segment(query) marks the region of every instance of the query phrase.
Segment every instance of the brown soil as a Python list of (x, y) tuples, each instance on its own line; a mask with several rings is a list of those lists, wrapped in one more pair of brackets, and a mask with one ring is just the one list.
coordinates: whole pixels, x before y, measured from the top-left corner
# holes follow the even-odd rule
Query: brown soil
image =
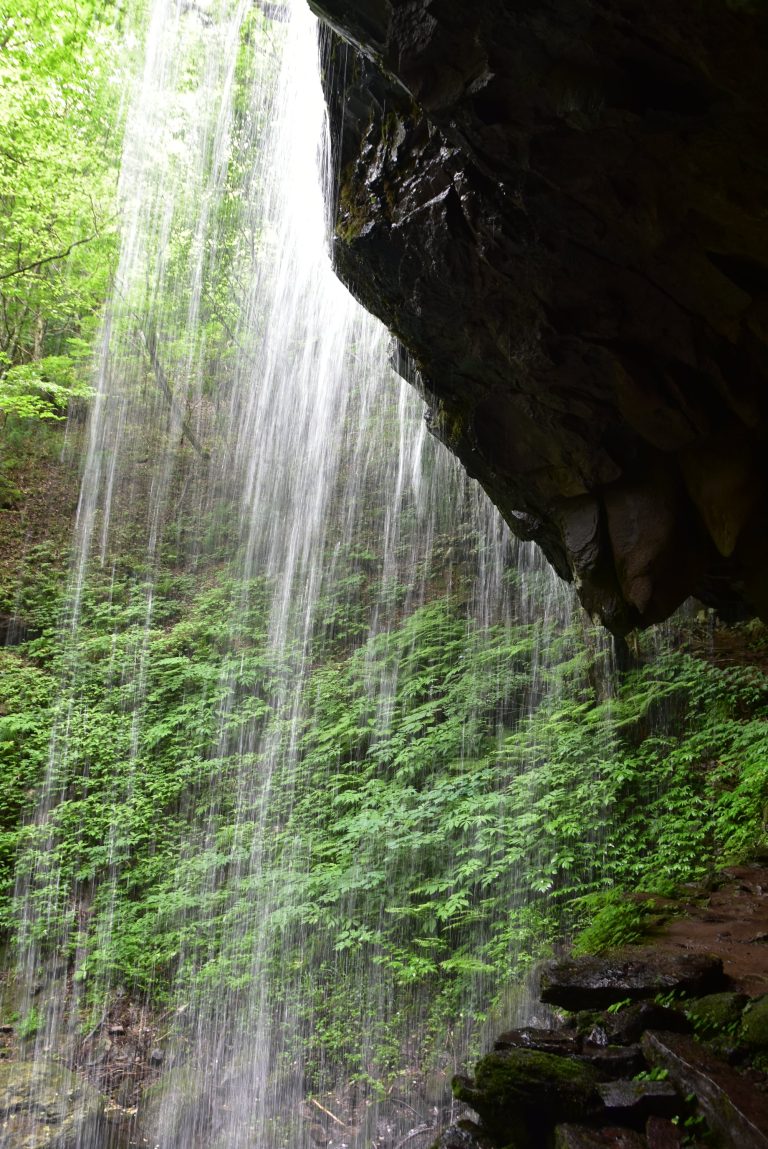
[(716, 888), (708, 892), (701, 890), (694, 892), (691, 901), (684, 905), (682, 914), (669, 920), (652, 939), (654, 947), (670, 952), (707, 953), (721, 956), (727, 977), (732, 980), (735, 989), (754, 996), (768, 992), (768, 864), (763, 860), (752, 864), (736, 866), (724, 870)]
[(762, 621), (755, 619), (745, 623), (730, 625), (718, 621), (713, 612), (703, 611), (706, 621), (692, 621), (686, 609), (683, 624), (677, 628), (674, 623), (668, 624), (672, 638), (680, 648), (721, 668), (750, 665), (755, 667), (768, 674), (768, 626)]

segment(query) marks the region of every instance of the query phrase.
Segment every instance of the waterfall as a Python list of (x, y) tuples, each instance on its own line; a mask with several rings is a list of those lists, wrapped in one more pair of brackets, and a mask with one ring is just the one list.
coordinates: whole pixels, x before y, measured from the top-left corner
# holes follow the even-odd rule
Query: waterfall
[[(546, 642), (498, 658), (496, 692), (468, 699), (457, 740), (455, 788), (436, 788), (434, 821), (414, 815), (410, 836), (386, 834), (396, 812), (383, 783), (397, 774), (401, 807), (430, 785), (430, 771), (407, 757), (444, 683), (414, 687), (420, 628), (432, 628), (435, 665), (455, 648), (457, 665), (476, 656), (488, 665), (510, 621), (545, 639), (568, 628), (572, 600), (533, 549), (514, 542), (485, 497), (425, 429), (422, 401), (388, 366), (388, 337), (335, 279), (330, 264), (322, 181), (328, 161), (314, 22), (302, 0), (286, 5), (289, 21), (273, 21), (249, 3), (153, 1), (148, 17), (144, 69), (130, 98), (121, 180), (121, 255), (101, 345), (64, 630), (67, 648), (48, 771), (19, 871), (21, 1013), (36, 1018), (32, 1051), (40, 1063), (57, 1053), (112, 1096), (110, 1125), (82, 1126), (77, 1146), (146, 1143), (163, 1149), (391, 1145), (422, 1122), (426, 1134), (449, 1104), (445, 1083), (477, 1040), (492, 983), (488, 963), (467, 952), (461, 924), (475, 912), (466, 895), (447, 885), (439, 867), (459, 849), (477, 871), (477, 903), (483, 898), (482, 867), (498, 847), (481, 838), (504, 819), (503, 779), (489, 785), (487, 814), (461, 823), (461, 786), (487, 791), (489, 745), (503, 758), (506, 737), (548, 690)], [(64, 857), (58, 847), (72, 801), (86, 802), (92, 790), (102, 796), (78, 858)], [(130, 897), (131, 868), (138, 857), (149, 874), (153, 856), (163, 859), (150, 910)], [(121, 620), (98, 657), (82, 645), (92, 620), (112, 613)], [(407, 908), (391, 904), (390, 886), (405, 867), (420, 875), (421, 892)], [(509, 914), (526, 903), (523, 863), (504, 870)], [(113, 729), (90, 735), (90, 705), (112, 697)], [(323, 828), (346, 817), (347, 840), (331, 853), (311, 817)], [(417, 1068), (419, 1042), (435, 1050), (430, 1081)], [(195, 654), (181, 607), (195, 593)], [(399, 956), (390, 921), (414, 924)], [(164, 832), (186, 818), (188, 840), (166, 843)], [(444, 1002), (424, 981), (429, 970), (444, 981)], [(334, 809), (312, 811), (319, 793), (334, 795)], [(150, 1064), (151, 1089), (132, 1066)], [(123, 1057), (127, 1028), (141, 1036)], [(477, 950), (494, 940), (478, 926)], [(361, 895), (374, 890), (375, 915)]]

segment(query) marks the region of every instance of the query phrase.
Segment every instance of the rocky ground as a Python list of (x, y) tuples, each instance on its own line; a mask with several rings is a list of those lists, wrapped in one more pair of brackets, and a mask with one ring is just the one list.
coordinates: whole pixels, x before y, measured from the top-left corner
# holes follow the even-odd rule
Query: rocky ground
[(546, 964), (541, 975), (541, 1000), (563, 1010), (558, 1028), (526, 1028), (503, 1034), (476, 1067), (473, 1078), (454, 1078), (453, 1091), (480, 1119), (463, 1119), (442, 1133), (432, 1149), (601, 1149), (671, 1149), (675, 1146), (716, 1145), (741, 1149), (768, 1149), (768, 867), (760, 862), (724, 870), (710, 889), (691, 889), (689, 898), (648, 944), (597, 957), (567, 958)]

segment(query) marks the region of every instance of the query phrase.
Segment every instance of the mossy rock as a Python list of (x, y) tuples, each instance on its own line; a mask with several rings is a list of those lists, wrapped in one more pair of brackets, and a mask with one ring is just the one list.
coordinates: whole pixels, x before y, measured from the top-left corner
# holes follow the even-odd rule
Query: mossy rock
[(704, 1036), (712, 1036), (728, 1032), (734, 1032), (738, 1026), (743, 1011), (749, 1000), (746, 995), (733, 992), (723, 992), (705, 996), (688, 1003), (685, 1010), (686, 1014), (693, 1023), (695, 1032)]
[(0, 1062), (0, 1124), (4, 1149), (76, 1149), (76, 1146), (105, 1144), (104, 1107), (105, 1099), (88, 1082), (69, 1070), (53, 1062), (41, 1061)]
[(435, 1142), (431, 1145), (429, 1149), (493, 1149), (493, 1144), (478, 1125), (472, 1121), (464, 1119), (457, 1122), (443, 1131)]
[(595, 1087), (599, 1077), (592, 1067), (568, 1058), (538, 1051), (514, 1048), (488, 1054), (476, 1066), (474, 1080), (454, 1078), (453, 1089), (456, 1097), (470, 1106), (479, 1114), (484, 1127), (501, 1142), (522, 1146), (539, 1145), (556, 1123), (583, 1118), (597, 1102)]
[(205, 1128), (209, 1122), (210, 1099), (205, 1087), (205, 1077), (201, 1071), (190, 1066), (177, 1066), (168, 1070), (144, 1090), (138, 1107), (137, 1128), (140, 1134), (151, 1146), (160, 1140), (161, 1132), (173, 1143), (192, 1143), (192, 1132), (196, 1125)]
[(768, 994), (753, 1000), (742, 1013), (740, 1041), (752, 1051), (768, 1052)]

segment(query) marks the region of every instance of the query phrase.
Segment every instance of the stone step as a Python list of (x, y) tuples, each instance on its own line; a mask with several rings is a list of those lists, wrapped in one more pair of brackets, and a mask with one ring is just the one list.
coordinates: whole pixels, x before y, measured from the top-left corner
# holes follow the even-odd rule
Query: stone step
[(578, 1053), (580, 1044), (576, 1034), (573, 1030), (537, 1028), (530, 1026), (505, 1032), (499, 1035), (494, 1044), (494, 1049), (499, 1050), (511, 1048), (527, 1048), (558, 1055), (574, 1055)]
[(633, 948), (602, 957), (589, 956), (556, 960), (544, 964), (541, 973), (541, 1001), (570, 1010), (603, 1009), (627, 999), (635, 1001), (670, 993), (706, 994), (726, 988), (721, 959), (710, 955), (664, 953), (648, 948)]
[(678, 1115), (683, 1107), (682, 1100), (678, 1092), (670, 1082), (649, 1080), (629, 1081), (621, 1080), (598, 1085), (597, 1090), (604, 1107), (606, 1119), (612, 1123), (636, 1125), (643, 1128), (649, 1116), (673, 1117)]
[(648, 1061), (668, 1070), (670, 1079), (683, 1095), (696, 1094), (699, 1108), (713, 1132), (727, 1149), (768, 1149), (768, 1096), (755, 1088), (754, 1084), (714, 1057), (691, 1037), (649, 1030), (642, 1038), (642, 1047)]

